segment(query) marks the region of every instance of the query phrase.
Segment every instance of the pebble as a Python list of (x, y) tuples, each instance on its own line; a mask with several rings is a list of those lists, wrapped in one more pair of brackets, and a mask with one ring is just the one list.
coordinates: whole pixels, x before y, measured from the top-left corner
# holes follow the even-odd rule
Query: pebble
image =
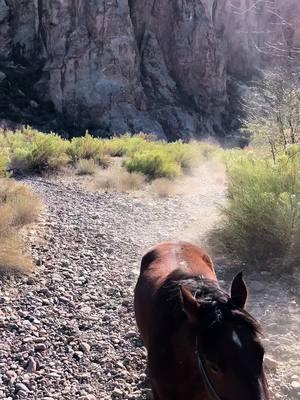
[(30, 357), (28, 361), (28, 363), (26, 369), (27, 372), (32, 373), (36, 372), (37, 366), (37, 364), (33, 357)]
[(122, 390), (121, 390), (118, 388), (114, 388), (113, 393), (112, 391), (112, 396), (115, 397), (120, 398), (118, 397), (122, 397), (123, 393)]
[(292, 388), (295, 389), (300, 389), (300, 381), (292, 381), (291, 384)]
[(47, 346), (45, 344), (41, 343), (42, 344), (36, 344), (34, 348), (36, 352), (42, 352), (46, 350), (47, 348)]
[(84, 342), (81, 342), (79, 346), (80, 350), (81, 350), (85, 353), (89, 353), (91, 349), (91, 347), (88, 343)]
[(16, 386), (16, 391), (19, 392), (17, 391), (22, 391), (26, 393), (27, 391), (28, 393), (29, 389), (25, 384), (21, 383), (17, 383)]

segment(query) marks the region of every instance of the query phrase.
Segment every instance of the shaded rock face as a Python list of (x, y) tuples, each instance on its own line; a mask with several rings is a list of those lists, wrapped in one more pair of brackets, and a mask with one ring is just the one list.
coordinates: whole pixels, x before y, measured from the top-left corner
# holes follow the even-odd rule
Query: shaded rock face
[[(147, 131), (168, 139), (198, 136), (202, 133), (222, 135), (229, 129), (232, 116), (229, 116), (227, 85), (228, 70), (234, 74), (244, 73), (243, 57), (252, 57), (245, 43), (247, 36), (232, 35), (232, 30), (242, 23), (228, 7), (228, 1), (189, 0), (0, 0), (0, 70), (14, 83), (19, 80), (22, 90), (32, 97), (27, 104), (16, 87), (6, 82), (6, 97), (13, 92), (18, 106), (22, 105), (26, 115), (33, 112), (42, 114), (40, 110), (32, 110), (32, 100), (36, 100), (45, 113), (50, 110), (56, 123), (91, 130), (97, 134)], [(1, 103), (16, 115), (19, 110), (5, 98)], [(232, 63), (232, 56), (237, 59)]]
[(218, 40), (222, 42), (223, 53), (225, 58), (227, 73), (241, 80), (251, 78), (261, 69), (279, 66), (286, 66), (297, 57), (299, 61), (300, 30), (300, 4), (299, 0), (264, 0), (260, 1), (248, 0), (215, 0), (212, 8), (212, 0), (202, 0), (206, 3), (207, 10), (211, 9), (213, 24)]
[(201, 1), (163, 0), (159, 1), (147, 0), (96, 0), (87, 2), (83, 0), (0, 0), (0, 43), (2, 60), (9, 60), (35, 69), (37, 78), (32, 86), (37, 101), (52, 101), (56, 110), (69, 125), (112, 133), (147, 131), (162, 137), (175, 138), (196, 135), (202, 131), (223, 133), (224, 127), (224, 118), (226, 111), (226, 77), (223, 58), (218, 46), (213, 28)]

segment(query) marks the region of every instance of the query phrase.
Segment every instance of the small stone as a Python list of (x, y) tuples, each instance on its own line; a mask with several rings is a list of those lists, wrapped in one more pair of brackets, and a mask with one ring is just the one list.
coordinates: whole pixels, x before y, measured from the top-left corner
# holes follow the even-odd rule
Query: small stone
[(0, 71), (0, 82), (4, 80), (4, 78), (5, 80), (7, 76), (6, 75), (4, 72)]
[(295, 389), (300, 389), (300, 381), (292, 381), (291, 384), (292, 388)]
[(33, 108), (38, 108), (39, 106), (37, 102), (33, 100), (30, 100), (30, 106)]
[(46, 350), (47, 348), (45, 344), (41, 343), (36, 345), (35, 344), (35, 348), (34, 346), (36, 352), (42, 352)]
[(88, 343), (84, 342), (81, 342), (79, 346), (80, 350), (84, 352), (85, 353), (89, 353), (91, 348), (91, 347)]
[(90, 394), (86, 394), (86, 395), (80, 397), (79, 400), (96, 400), (96, 397), (94, 395)]
[(20, 390), (17, 392), (18, 398), (26, 398), (28, 393), (29, 392), (22, 390)]
[(20, 383), (16, 384), (16, 391), (18, 392), (20, 391), (27, 392), (29, 391), (28, 387), (24, 384), (23, 383)]
[(112, 393), (113, 397), (122, 397), (123, 393), (119, 388), (114, 388), (113, 392)]
[(136, 336), (136, 332), (134, 331), (128, 331), (125, 336), (126, 340), (127, 338), (131, 338)]
[(62, 303), (66, 304), (70, 303), (70, 300), (68, 298), (61, 296), (57, 299)]
[(65, 268), (70, 266), (70, 262), (67, 260), (63, 260), (61, 263), (62, 267), (66, 267)]
[(83, 353), (80, 351), (75, 351), (73, 355), (74, 358), (79, 361), (83, 356)]
[(36, 372), (37, 367), (37, 363), (36, 362), (31, 356), (28, 361), (28, 363), (26, 369), (27, 372), (32, 373)]

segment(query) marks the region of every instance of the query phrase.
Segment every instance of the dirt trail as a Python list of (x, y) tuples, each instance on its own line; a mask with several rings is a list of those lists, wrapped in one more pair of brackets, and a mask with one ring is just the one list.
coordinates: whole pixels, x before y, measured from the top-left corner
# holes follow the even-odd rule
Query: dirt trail
[[(28, 183), (42, 196), (47, 207), (38, 227), (38, 237), (32, 233), (32, 250), (38, 266), (36, 274), (31, 277), (5, 279), (1, 280), (0, 311), (0, 399), (8, 400), (22, 398), (41, 400), (62, 399), (66, 400), (121, 399), (148, 399), (149, 393), (145, 371), (146, 352), (136, 331), (132, 305), (133, 288), (136, 280), (140, 259), (146, 249), (159, 241), (169, 239), (189, 239), (198, 240), (217, 220), (216, 204), (224, 201), (225, 189), (223, 173), (217, 168), (207, 165), (199, 170), (199, 174), (182, 184), (181, 189), (187, 194), (166, 199), (152, 199), (142, 194), (131, 195), (111, 193), (93, 193), (82, 190), (72, 183), (53, 182), (42, 179), (29, 179)], [(247, 273), (246, 278), (251, 290), (250, 309), (261, 322), (267, 335), (265, 340), (268, 354), (274, 360), (268, 360), (271, 387), (275, 398), (293, 400), (299, 398), (300, 389), (299, 356), (299, 299), (296, 295), (295, 282), (282, 279), (275, 281), (266, 271), (261, 274)], [(228, 287), (235, 270), (217, 264), (217, 273), (224, 286)]]

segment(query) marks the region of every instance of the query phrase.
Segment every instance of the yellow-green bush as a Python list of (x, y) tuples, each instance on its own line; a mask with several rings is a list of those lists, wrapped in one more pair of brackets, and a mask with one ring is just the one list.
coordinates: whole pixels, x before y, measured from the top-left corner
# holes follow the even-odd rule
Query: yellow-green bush
[(213, 233), (212, 238), (217, 240), (224, 247), (236, 255), (242, 260), (252, 265), (266, 263), (276, 260), (287, 260), (291, 262), (295, 261), (295, 256), (300, 257), (300, 253), (296, 254), (295, 249), (300, 247), (300, 148), (295, 148), (280, 156), (276, 164), (270, 159), (264, 159), (244, 152), (232, 152), (231, 156), (227, 158), (228, 188), (227, 205), (221, 209), (223, 216), (223, 224)]
[(196, 167), (199, 162), (201, 158), (201, 154), (200, 149), (197, 143), (182, 143), (181, 141), (177, 141), (177, 142), (166, 145), (168, 149), (170, 156), (174, 158), (174, 159), (181, 167), (184, 172), (189, 172), (192, 168)]
[(95, 160), (104, 155), (104, 151), (105, 145), (104, 141), (100, 139), (92, 137), (89, 133), (86, 133), (85, 136), (80, 137), (76, 137), (71, 140), (71, 144), (68, 150), (68, 152), (74, 161), (81, 159), (93, 159)]
[(120, 137), (115, 137), (111, 139), (106, 141), (106, 151), (110, 156), (115, 157), (121, 157), (135, 154), (136, 152), (144, 150), (150, 146), (153, 139), (151, 135), (140, 134), (132, 136), (128, 134)]
[(164, 177), (169, 179), (173, 179), (181, 175), (182, 171), (180, 165), (171, 157), (167, 151), (162, 151), (162, 149), (153, 149), (151, 150), (147, 150), (135, 153), (134, 155), (124, 162), (124, 165), (129, 172), (134, 172), (141, 173), (147, 176), (149, 180)]
[(47, 135), (28, 127), (14, 132), (0, 132), (6, 153), (9, 155), (9, 163), (8, 168), (14, 170), (37, 172), (45, 171), (49, 170), (54, 171), (59, 169), (67, 164), (69, 160), (69, 156), (67, 154), (67, 150), (69, 146), (69, 142), (63, 139), (59, 136), (53, 133), (47, 134)]
[(197, 142), (187, 144), (180, 141), (173, 143), (168, 143), (154, 140), (152, 135), (141, 134), (132, 136), (128, 134), (123, 136), (106, 139), (96, 138), (87, 133), (82, 137), (73, 138), (70, 142), (53, 133), (45, 134), (28, 127), (14, 132), (0, 131), (0, 174), (4, 176), (7, 170), (26, 172), (33, 172), (54, 171), (69, 164), (75, 165), (80, 160), (92, 160), (97, 164), (105, 168), (110, 164), (109, 157), (122, 157), (127, 158), (125, 165), (128, 170), (143, 173), (151, 179), (159, 177), (175, 178), (183, 172), (187, 172), (197, 165), (202, 155), (203, 151)]
[(8, 152), (5, 150), (3, 151), (2, 149), (2, 152), (0, 154), (0, 177), (4, 177), (7, 176), (7, 173), (9, 162)]

